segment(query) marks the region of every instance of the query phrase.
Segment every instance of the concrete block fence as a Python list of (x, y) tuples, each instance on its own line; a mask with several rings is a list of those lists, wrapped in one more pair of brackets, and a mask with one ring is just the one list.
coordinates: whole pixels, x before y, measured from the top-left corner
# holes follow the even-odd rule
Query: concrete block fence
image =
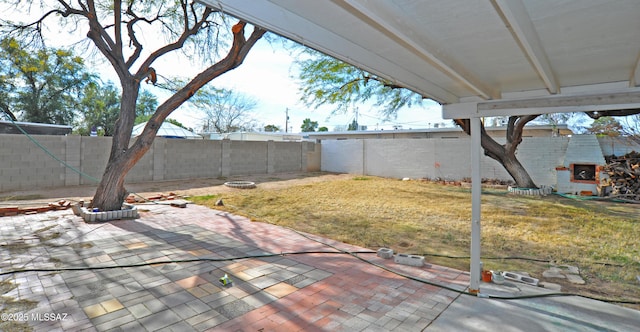
[[(422, 178), (452, 180), (460, 180), (471, 177), (471, 147), (470, 137), (458, 138), (405, 139), (323, 140), (321, 148), (321, 169), (324, 171), (401, 178)], [(559, 181), (556, 167), (564, 165), (571, 137), (525, 137), (517, 150), (517, 157), (527, 170), (536, 184), (547, 187), (555, 187)], [(589, 152), (601, 155), (623, 155), (632, 151), (640, 151), (640, 145), (627, 138), (599, 137), (596, 144), (588, 145)], [(513, 180), (501, 164), (486, 156), (482, 156), (481, 165), (482, 178), (509, 181)], [(584, 135), (574, 135), (574, 143), (595, 140), (595, 138)], [(579, 154), (586, 155), (587, 151), (576, 150)], [(504, 144), (504, 140), (496, 139), (499, 143)], [(598, 163), (605, 163), (601, 156)]]
[[(321, 152), (321, 170), (328, 171), (401, 178), (422, 178), (452, 180), (460, 180), (471, 177), (470, 138), (456, 138), (454, 139), (379, 139), (322, 141)], [(533, 137), (524, 138), (516, 154), (536, 183), (551, 185), (556, 184), (555, 167), (562, 164), (569, 137)], [(503, 180), (511, 180), (510, 176), (499, 163), (483, 155), (481, 169), (483, 178)]]
[(611, 156), (609, 155), (621, 156), (629, 153), (634, 151), (639, 152), (640, 150), (640, 146), (639, 141), (635, 141), (630, 138), (620, 137), (599, 137), (598, 140), (604, 156)]
[[(128, 183), (186, 179), (226, 177), (236, 175), (265, 174), (284, 172), (324, 171), (401, 178), (424, 178), (452, 180), (460, 180), (471, 177), (470, 153), (470, 138), (324, 140), (320, 143), (304, 142), (184, 140), (157, 138), (151, 148), (128, 174), (126, 179)], [(96, 182), (81, 176), (54, 159), (24, 136), (3, 134), (0, 138), (0, 192), (5, 191), (90, 184)], [(55, 136), (34, 136), (37, 140), (53, 154), (72, 166), (93, 177), (100, 178), (107, 162), (111, 141), (109, 137)], [(538, 185), (556, 186), (558, 176), (556, 167), (563, 165), (570, 137), (525, 137), (516, 154)], [(597, 138), (603, 155), (621, 155), (633, 151), (640, 151), (640, 145), (623, 138)], [(502, 180), (512, 179), (498, 162), (483, 155), (481, 169), (483, 178)]]
[[(157, 138), (151, 148), (128, 174), (126, 180), (129, 183), (187, 179), (226, 177), (236, 175), (263, 174), (286, 172), (320, 171), (320, 152), (319, 145), (311, 142), (266, 142), (195, 140), (186, 140)], [(84, 177), (53, 158), (25, 136), (4, 134), (0, 138), (0, 192), (15, 190), (29, 190), (39, 188), (94, 184), (94, 180)], [(76, 169), (97, 179), (101, 177), (107, 162), (111, 144), (111, 137), (61, 136), (38, 135), (33, 137), (53, 155)]]

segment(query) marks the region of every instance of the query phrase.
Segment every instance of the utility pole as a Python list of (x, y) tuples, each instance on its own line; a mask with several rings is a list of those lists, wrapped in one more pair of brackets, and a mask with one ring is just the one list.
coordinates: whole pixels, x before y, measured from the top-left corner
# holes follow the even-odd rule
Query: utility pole
[(358, 131), (359, 131), (359, 127), (360, 127), (358, 120), (358, 112), (359, 110), (357, 106), (355, 109), (355, 122), (356, 126), (355, 130)]
[(286, 134), (288, 131), (288, 122), (289, 118), (288, 113), (288, 108), (286, 108), (286, 115), (285, 130)]

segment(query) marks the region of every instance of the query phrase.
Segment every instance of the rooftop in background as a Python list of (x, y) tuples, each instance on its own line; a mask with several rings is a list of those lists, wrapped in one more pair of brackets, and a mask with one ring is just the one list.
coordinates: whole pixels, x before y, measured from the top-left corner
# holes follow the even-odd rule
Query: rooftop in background
[[(183, 128), (168, 122), (163, 122), (156, 135), (156, 137), (172, 138), (185, 139), (203, 139), (203, 137), (199, 135), (187, 130)], [(133, 127), (132, 133), (132, 137), (136, 137), (140, 135), (143, 131), (147, 123), (148, 122), (144, 122)]]
[(17, 125), (30, 135), (69, 135), (72, 131), (72, 127), (67, 125), (62, 125), (48, 124), (28, 122), (22, 122), (0, 121), (0, 134), (24, 134), (15, 126)]
[(212, 140), (220, 140), (227, 139), (231, 140), (252, 141), (287, 141), (291, 142), (300, 141), (304, 138), (301, 134), (292, 133), (276, 132), (243, 132), (221, 133), (202, 133), (203, 136), (208, 138)]
[[(340, 140), (347, 139), (370, 139), (375, 138), (384, 139), (417, 138), (432, 138), (451, 139), (469, 136), (458, 127), (447, 127), (445, 128), (439, 128), (387, 130), (361, 131), (323, 132), (313, 132), (307, 133), (310, 140), (329, 140), (336, 139)], [(523, 137), (535, 137), (566, 136), (574, 134), (566, 125), (559, 125), (555, 126), (549, 125), (530, 125), (525, 127), (523, 133)], [(485, 128), (491, 137), (505, 137), (504, 132), (507, 130), (507, 126), (494, 126)]]

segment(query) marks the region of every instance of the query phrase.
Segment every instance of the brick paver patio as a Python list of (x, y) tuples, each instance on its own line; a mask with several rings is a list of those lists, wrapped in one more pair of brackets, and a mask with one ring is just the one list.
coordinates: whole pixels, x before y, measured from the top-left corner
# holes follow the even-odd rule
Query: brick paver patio
[[(162, 205), (143, 205), (140, 219), (97, 224), (86, 224), (70, 210), (0, 218), (0, 268), (3, 273), (12, 269), (123, 266), (105, 269), (4, 274), (0, 278), (3, 284), (14, 286), (2, 296), (29, 304), (27, 323), (37, 331), (308, 331), (420, 331), (429, 325), (459, 294), (455, 292), (403, 277), (362, 261), (350, 255), (320, 253), (258, 257), (263, 255), (305, 251), (337, 251), (333, 248), (287, 229), (195, 205), (183, 209)], [(433, 265), (420, 268), (401, 265), (376, 257), (375, 253), (360, 253), (360, 257), (413, 276), (462, 290), (468, 285), (468, 273)], [(310, 237), (345, 251), (365, 251), (369, 250), (322, 238)], [(218, 280), (225, 274), (234, 281), (226, 287)], [(43, 313), (61, 314), (53, 319), (44, 319)], [(194, 260), (190, 262), (152, 263), (171, 261)], [(225, 258), (246, 257), (232, 260)]]

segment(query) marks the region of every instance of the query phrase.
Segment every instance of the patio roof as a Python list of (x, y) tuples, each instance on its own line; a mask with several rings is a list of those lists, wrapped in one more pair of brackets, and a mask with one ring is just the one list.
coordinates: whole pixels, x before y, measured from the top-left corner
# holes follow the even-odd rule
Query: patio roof
[(479, 292), (481, 176), (480, 171), (481, 147), (480, 129), (482, 117), (607, 110), (640, 109), (640, 0), (557, 0), (553, 1), (519, 0), (472, 1), (468, 0), (261, 0), (245, 1), (223, 0), (199, 0), (203, 3), (383, 77), (443, 104), (443, 118), (471, 119), (472, 201), (471, 277), (470, 292)]
[(496, 115), (511, 115), (636, 108), (640, 107), (640, 16), (640, 2), (633, 0), (608, 1), (604, 0), (543, 1), (525, 0), (495, 0), (489, 1), (443, 0), (418, 1), (412, 0), (255, 0), (251, 1), (199, 0), (204, 3), (388, 79), (445, 105), (443, 114), (447, 118), (465, 118)]

